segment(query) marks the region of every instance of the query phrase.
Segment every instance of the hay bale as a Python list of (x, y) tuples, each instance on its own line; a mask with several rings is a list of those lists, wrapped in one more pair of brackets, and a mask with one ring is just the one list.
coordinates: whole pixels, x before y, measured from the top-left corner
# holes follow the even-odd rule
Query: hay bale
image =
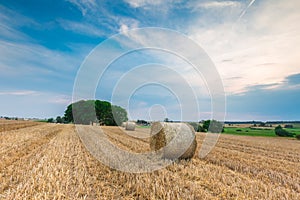
[(195, 134), (193, 127), (187, 124), (183, 123), (174, 123), (158, 122), (154, 122), (151, 127), (150, 140), (150, 147), (152, 151), (156, 151), (161, 154), (162, 158), (173, 159), (189, 159), (194, 156), (197, 145)]
[(121, 127), (125, 128), (126, 126), (126, 122), (122, 122)]
[(135, 129), (136, 124), (133, 122), (127, 122), (125, 128), (125, 130), (134, 131)]

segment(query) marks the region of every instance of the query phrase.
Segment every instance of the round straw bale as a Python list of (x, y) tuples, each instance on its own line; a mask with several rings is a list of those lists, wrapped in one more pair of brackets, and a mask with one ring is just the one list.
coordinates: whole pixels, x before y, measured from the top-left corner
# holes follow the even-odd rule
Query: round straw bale
[(135, 129), (136, 124), (133, 122), (127, 122), (126, 125), (125, 130), (127, 130), (134, 131)]
[(121, 127), (125, 128), (126, 126), (126, 122), (122, 122), (122, 123)]
[(164, 158), (171, 159), (188, 159), (192, 158), (195, 152), (197, 145), (195, 134), (193, 127), (187, 124), (183, 123), (174, 123), (158, 122), (154, 122), (151, 127), (150, 140), (150, 147), (152, 151), (158, 151)]

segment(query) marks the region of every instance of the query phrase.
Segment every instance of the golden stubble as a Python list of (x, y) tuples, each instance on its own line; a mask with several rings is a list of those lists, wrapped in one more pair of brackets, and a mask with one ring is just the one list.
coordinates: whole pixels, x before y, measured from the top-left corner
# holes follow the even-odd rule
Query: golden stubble
[[(34, 126), (0, 132), (0, 155), (1, 159), (0, 170), (0, 199), (300, 199), (300, 153), (300, 141), (289, 139), (222, 135), (213, 151), (204, 159), (199, 159), (197, 156), (205, 135), (201, 133), (196, 133), (198, 146), (195, 156), (189, 161), (179, 161), (163, 169), (151, 173), (135, 174), (126, 173), (111, 169), (92, 157), (81, 142), (75, 130), (73, 125), (41, 124)], [(136, 138), (126, 134), (116, 127), (104, 127), (103, 129), (113, 143), (123, 149), (137, 153), (150, 151), (149, 144), (149, 139)], [(146, 130), (136, 130), (136, 134), (144, 134)]]

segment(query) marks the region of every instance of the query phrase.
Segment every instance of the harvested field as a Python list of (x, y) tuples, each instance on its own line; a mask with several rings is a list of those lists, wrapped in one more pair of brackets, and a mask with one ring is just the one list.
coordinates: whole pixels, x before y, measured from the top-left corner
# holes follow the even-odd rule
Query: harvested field
[[(199, 159), (196, 154), (191, 161), (180, 161), (160, 170), (151, 173), (133, 174), (117, 171), (104, 165), (93, 157), (86, 149), (72, 125), (40, 124), (36, 126), (1, 131), (0, 136), (0, 156), (1, 160), (0, 167), (0, 199), (300, 199), (300, 141), (282, 138), (273, 138), (242, 136), (222, 135), (213, 151), (204, 159)], [(118, 127), (102, 127), (106, 134), (111, 141), (120, 148), (134, 152), (146, 152), (150, 151), (147, 135), (147, 129), (137, 129), (131, 132), (131, 136), (127, 135)], [(98, 127), (82, 126), (87, 137)], [(197, 133), (198, 152), (205, 134)], [(142, 137), (136, 137), (140, 133)]]
[(41, 124), (40, 122), (28, 121), (9, 120), (0, 120), (0, 132), (12, 130), (19, 129), (27, 127), (30, 127), (35, 126)]

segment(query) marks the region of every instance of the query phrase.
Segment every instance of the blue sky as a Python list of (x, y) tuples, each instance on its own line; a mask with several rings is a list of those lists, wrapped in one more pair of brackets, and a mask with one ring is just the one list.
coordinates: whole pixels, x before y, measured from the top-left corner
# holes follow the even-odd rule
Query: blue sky
[[(281, 0), (196, 0), (187, 1), (179, 0), (122, 0), (118, 1), (92, 0), (47, 0), (41, 1), (25, 0), (0, 1), (0, 116), (38, 117), (45, 118), (63, 115), (65, 108), (72, 100), (73, 85), (82, 62), (97, 45), (113, 35), (121, 33), (126, 34), (131, 28), (158, 27), (172, 29), (184, 34), (201, 46), (214, 63), (221, 77), (227, 99), (226, 120), (300, 120), (300, 62), (299, 58), (300, 46), (300, 2), (296, 0), (285, 1)], [(196, 120), (209, 118), (211, 114), (209, 94), (203, 80), (198, 79), (184, 70), (186, 66), (182, 60), (169, 55), (150, 51), (133, 53), (114, 62), (104, 78), (100, 82), (95, 92), (96, 98), (110, 101), (112, 91), (124, 73), (138, 65), (144, 65), (148, 63), (160, 63), (166, 66), (178, 66), (182, 77), (187, 78), (193, 83), (197, 82), (199, 111), (187, 103), (180, 105), (192, 114), (182, 120)], [(131, 118), (159, 119), (166, 114), (171, 119), (179, 119), (178, 100), (168, 89), (149, 85), (138, 89), (131, 97), (129, 106)], [(163, 77), (180, 89), (181, 85), (174, 83), (173, 73), (164, 72)], [(159, 72), (152, 75), (158, 77), (163, 73)], [(152, 69), (158, 69), (158, 65), (153, 65)]]

